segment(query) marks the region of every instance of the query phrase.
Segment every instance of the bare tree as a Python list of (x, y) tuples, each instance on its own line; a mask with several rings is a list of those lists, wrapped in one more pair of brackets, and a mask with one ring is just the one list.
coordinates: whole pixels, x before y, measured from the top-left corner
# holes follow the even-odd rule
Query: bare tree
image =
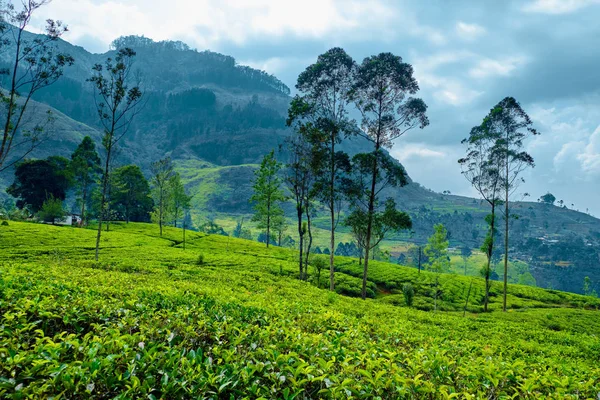
[(115, 58), (108, 58), (103, 65), (99, 64), (94, 65), (92, 77), (88, 79), (94, 86), (96, 107), (100, 121), (104, 129), (102, 144), (105, 150), (105, 164), (102, 182), (100, 209), (98, 217), (98, 231), (96, 241), (95, 259), (98, 260), (102, 226), (103, 219), (107, 209), (107, 198), (111, 165), (111, 157), (118, 143), (128, 131), (133, 119), (139, 112), (141, 108), (142, 93), (140, 89), (140, 81), (139, 76), (133, 76), (133, 61), (136, 54), (131, 48), (119, 49)]
[(28, 155), (50, 135), (49, 125), (55, 120), (49, 111), (44, 118), (35, 120), (28, 111), (32, 97), (37, 91), (53, 84), (62, 76), (64, 67), (73, 65), (74, 59), (70, 55), (58, 52), (53, 43), (68, 30), (61, 21), (47, 20), (45, 35), (36, 36), (32, 39), (26, 39), (29, 34), (25, 32), (35, 11), (51, 0), (23, 0), (21, 9), (16, 9), (12, 3), (0, 2), (0, 52), (6, 52), (10, 60), (10, 67), (0, 71), (0, 75), (8, 76), (9, 86), (0, 92), (0, 102), (2, 106), (1, 123), (3, 128), (0, 149), (0, 172), (14, 165)]

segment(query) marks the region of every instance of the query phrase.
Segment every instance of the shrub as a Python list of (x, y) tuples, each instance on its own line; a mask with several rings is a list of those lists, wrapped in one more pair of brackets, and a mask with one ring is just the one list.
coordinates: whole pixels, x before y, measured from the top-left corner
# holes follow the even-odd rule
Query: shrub
[(9, 225), (7, 221), (5, 220), (4, 219), (0, 225), (3, 226), (7, 226)]
[(203, 266), (205, 263), (205, 258), (203, 253), (199, 254), (196, 261), (196, 265), (199, 266)]
[(62, 200), (50, 196), (43, 204), (41, 210), (36, 214), (42, 221), (54, 224), (55, 220), (60, 219), (64, 217), (66, 213), (63, 208)]
[(405, 304), (410, 307), (413, 305), (414, 295), (415, 293), (413, 285), (409, 283), (405, 283), (402, 288), (403, 296), (404, 294)]

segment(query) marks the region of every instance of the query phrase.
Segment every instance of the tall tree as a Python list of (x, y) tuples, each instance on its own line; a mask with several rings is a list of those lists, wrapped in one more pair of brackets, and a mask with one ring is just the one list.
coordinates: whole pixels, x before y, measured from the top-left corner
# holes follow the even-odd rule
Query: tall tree
[(472, 128), (469, 137), (460, 142), (467, 146), (466, 155), (458, 161), (461, 166), (463, 175), (489, 205), (491, 210), (486, 220), (489, 227), (481, 249), (486, 255), (487, 261), (484, 270), (485, 286), (484, 311), (488, 310), (490, 286), (491, 262), (493, 255), (496, 230), (496, 208), (500, 199), (501, 191), (501, 164), (494, 150), (496, 136), (485, 127), (487, 116), (481, 125)]
[(271, 232), (274, 220), (283, 216), (283, 210), (280, 204), (285, 198), (284, 194), (281, 188), (281, 179), (278, 175), (282, 165), (276, 161), (273, 150), (270, 153), (264, 156), (259, 169), (255, 173), (255, 177), (253, 183), (253, 188), (254, 192), (250, 200), (254, 205), (255, 213), (252, 220), (258, 222), (258, 228), (266, 230), (266, 245), (268, 249), (271, 240)]
[(167, 222), (172, 202), (172, 190), (171, 186), (175, 174), (170, 156), (155, 162), (151, 165), (152, 176), (151, 181), (153, 188), (153, 195), (155, 204), (155, 208), (152, 214), (154, 222), (158, 223), (161, 237), (163, 233), (163, 226)]
[(334, 290), (335, 282), (334, 273), (335, 232), (339, 219), (340, 203), (343, 198), (337, 185), (347, 163), (347, 156), (337, 150), (337, 145), (341, 143), (342, 138), (355, 132), (354, 125), (348, 116), (348, 108), (350, 101), (348, 95), (353, 83), (356, 66), (354, 61), (342, 48), (333, 48), (318, 57), (317, 62), (309, 66), (299, 75), (296, 87), (301, 94), (292, 100), (289, 110), (288, 125), (297, 120), (309, 121), (322, 134), (313, 136), (314, 140), (313, 144), (324, 149), (327, 155), (323, 161), (319, 176), (319, 190), (320, 198), (328, 209), (330, 216), (330, 290)]
[(517, 101), (511, 97), (506, 97), (491, 110), (485, 122), (485, 129), (497, 139), (494, 147), (495, 156), (503, 163), (500, 170), (504, 197), (504, 217), (505, 221), (504, 232), (504, 262), (503, 311), (506, 311), (507, 295), (508, 257), (509, 251), (509, 221), (511, 217), (509, 203), (511, 196), (523, 181), (521, 174), (527, 168), (534, 167), (534, 161), (532, 156), (524, 150), (524, 141), (531, 136), (538, 135), (538, 131), (532, 127), (533, 123), (530, 118)]
[(18, 199), (16, 203), (18, 208), (24, 208), (29, 207), (31, 212), (38, 212), (48, 199), (54, 199), (61, 202), (65, 200), (68, 191), (72, 184), (72, 180), (71, 171), (69, 167), (69, 160), (63, 157), (53, 156), (43, 160), (26, 160), (17, 164), (15, 172), (15, 180), (7, 189), (7, 193)]
[(71, 167), (75, 184), (76, 191), (78, 196), (77, 200), (81, 206), (80, 216), (83, 224), (86, 220), (86, 206), (89, 201), (89, 196), (94, 185), (101, 171), (100, 165), (101, 161), (93, 141), (89, 136), (85, 136), (82, 141), (71, 155)]
[(44, 35), (28, 40), (26, 30), (34, 13), (51, 0), (22, 0), (22, 9), (16, 9), (11, 2), (0, 2), (0, 51), (8, 61), (8, 68), (2, 70), (0, 74), (7, 76), (8, 83), (0, 93), (0, 102), (4, 107), (0, 148), (0, 172), (14, 165), (26, 157), (49, 136), (49, 126), (54, 119), (50, 112), (40, 121), (31, 123), (31, 118), (26, 115), (30, 101), (36, 92), (55, 83), (62, 76), (64, 67), (73, 65), (74, 59), (70, 55), (59, 52), (53, 44), (68, 30), (61, 22), (48, 19)]
[(129, 48), (123, 48), (118, 51), (114, 59), (110, 56), (103, 64), (94, 64), (92, 77), (88, 79), (93, 85), (95, 92), (96, 107), (101, 124), (104, 130), (102, 144), (105, 150), (105, 164), (103, 173), (96, 243), (95, 259), (98, 260), (103, 218), (107, 208), (107, 200), (110, 178), (111, 158), (118, 143), (127, 132), (134, 118), (140, 110), (142, 96), (139, 79), (133, 76), (133, 63), (136, 52)]
[(153, 200), (151, 196), (150, 186), (142, 171), (138, 165), (127, 165), (115, 169), (112, 174), (112, 183), (114, 187), (111, 191), (111, 208), (117, 211), (120, 215), (128, 224), (130, 221), (139, 222), (146, 222), (150, 221), (150, 214), (153, 209)]
[[(371, 176), (366, 182), (366, 201), (365, 208), (366, 228), (364, 241), (365, 259), (363, 270), (363, 298), (365, 298), (369, 259), (369, 253), (372, 248), (371, 238), (378, 200), (378, 195), (386, 185), (401, 186), (407, 182), (403, 170), (393, 166), (383, 149), (392, 147), (394, 141), (411, 129), (418, 127), (422, 129), (429, 124), (426, 114), (427, 105), (421, 99), (410, 97), (420, 89), (413, 75), (413, 69), (411, 65), (403, 62), (401, 57), (388, 53), (382, 53), (375, 56), (367, 57), (358, 68), (355, 81), (348, 95), (355, 103), (362, 116), (361, 135), (371, 141), (373, 145), (372, 153), (364, 154), (358, 162), (362, 174), (366, 173)], [(385, 175), (385, 179), (380, 179), (380, 175)]]

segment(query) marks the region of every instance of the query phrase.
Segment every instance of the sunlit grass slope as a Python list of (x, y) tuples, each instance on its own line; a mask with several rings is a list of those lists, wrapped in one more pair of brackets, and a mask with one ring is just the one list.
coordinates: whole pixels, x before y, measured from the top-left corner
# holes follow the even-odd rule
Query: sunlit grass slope
[[(332, 293), (295, 278), (295, 255), (288, 250), (275, 248), (267, 250), (260, 243), (188, 232), (186, 251), (182, 247), (182, 230), (168, 228), (161, 239), (156, 226), (140, 224), (114, 225), (103, 237), (100, 263), (92, 262), (95, 231), (11, 222), (0, 230), (0, 398), (120, 398), (124, 399), (233, 398), (596, 398), (600, 389), (600, 318), (597, 299), (517, 285), (510, 287), (512, 312), (498, 313), (428, 312), (405, 307), (398, 286), (411, 281), (418, 291), (415, 304), (428, 309), (434, 275), (391, 264), (373, 262), (370, 287), (376, 298), (365, 301)], [(458, 310), (472, 278), (442, 274), (443, 293), (438, 309)], [(339, 278), (350, 291), (359, 285), (357, 260), (338, 258)], [(472, 311), (479, 311), (482, 282), (474, 278), (471, 296)], [(493, 309), (497, 309), (498, 299), (494, 298)]]

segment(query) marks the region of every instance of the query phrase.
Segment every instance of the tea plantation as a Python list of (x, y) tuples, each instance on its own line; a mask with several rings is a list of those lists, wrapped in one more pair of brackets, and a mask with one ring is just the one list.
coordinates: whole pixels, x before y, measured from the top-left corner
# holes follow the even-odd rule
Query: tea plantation
[[(365, 301), (352, 297), (359, 293), (361, 268), (354, 259), (338, 258), (337, 295), (318, 287), (313, 270), (309, 282), (296, 280), (296, 253), (289, 249), (265, 248), (263, 244), (231, 238), (188, 232), (185, 250), (180, 229), (168, 228), (161, 239), (156, 226), (143, 224), (115, 224), (103, 236), (100, 262), (93, 262), (95, 232), (91, 230), (12, 222), (0, 229), (0, 398), (23, 399), (103, 399), (274, 398), (285, 399), (350, 398), (501, 399), (514, 398), (599, 399), (600, 390), (600, 301), (594, 298), (512, 284), (509, 289), (509, 313), (499, 312), (501, 283), (494, 283), (490, 313), (482, 313), (483, 283), (480, 279), (451, 275), (436, 275), (392, 264), (373, 262), (370, 274), (370, 298)], [(401, 289), (408, 282), (416, 289), (413, 307), (407, 307)], [(465, 316), (463, 310), (468, 296), (469, 302)]]

